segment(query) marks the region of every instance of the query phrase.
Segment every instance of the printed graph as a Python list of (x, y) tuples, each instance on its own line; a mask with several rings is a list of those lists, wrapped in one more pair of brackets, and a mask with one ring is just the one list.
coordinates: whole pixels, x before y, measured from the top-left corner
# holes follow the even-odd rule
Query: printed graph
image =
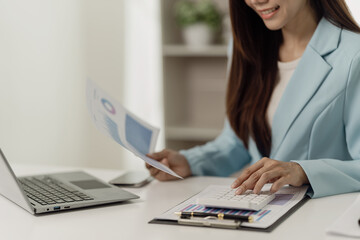
[(126, 141), (130, 144), (139, 152), (145, 155), (150, 152), (150, 147), (152, 135), (152, 131), (141, 124), (132, 117), (131, 116), (127, 114), (125, 118), (125, 123)]
[(254, 211), (242, 210), (228, 209), (214, 208), (206, 207), (201, 205), (195, 204), (191, 204), (189, 205), (180, 211), (191, 212), (195, 212), (214, 213), (221, 213), (233, 215), (244, 216), (253, 216), (256, 222), (257, 221), (258, 221), (271, 212), (271, 210), (264, 210)]
[[(194, 212), (215, 213), (221, 213), (233, 215), (246, 216), (253, 216), (255, 222), (260, 221), (260, 220), (271, 212), (271, 210), (266, 209), (262, 209), (258, 211), (254, 211), (235, 209), (214, 208), (210, 207), (206, 207), (202, 205), (194, 204), (189, 204), (189, 205), (181, 210), (181, 211), (190, 212)], [(274, 200), (269, 203), (269, 205), (276, 206), (282, 206), (289, 202), (294, 196), (294, 194), (276, 194), (276, 196)]]
[(121, 145), (124, 146), (124, 145), (120, 139), (119, 133), (118, 131), (118, 127), (116, 123), (108, 117), (105, 114), (104, 116), (105, 124), (105, 128), (110, 135), (113, 139), (114, 140)]

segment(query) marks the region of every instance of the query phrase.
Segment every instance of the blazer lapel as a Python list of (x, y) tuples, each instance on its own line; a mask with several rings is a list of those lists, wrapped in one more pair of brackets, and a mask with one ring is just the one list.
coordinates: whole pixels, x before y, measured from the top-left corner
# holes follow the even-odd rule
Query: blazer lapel
[(320, 22), (299, 63), (281, 99), (274, 116), (272, 128), (272, 151), (270, 157), (275, 158), (276, 154), (292, 124), (302, 111), (317, 91), (330, 72), (332, 68), (325, 60), (324, 56), (332, 52), (337, 48), (339, 41), (341, 30), (323, 18)]

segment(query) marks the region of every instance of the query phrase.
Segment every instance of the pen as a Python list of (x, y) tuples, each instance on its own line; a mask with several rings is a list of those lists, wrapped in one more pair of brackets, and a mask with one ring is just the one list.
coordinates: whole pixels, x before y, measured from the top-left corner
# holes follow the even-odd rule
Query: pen
[(201, 217), (207, 217), (211, 216), (212, 217), (216, 217), (220, 220), (227, 219), (232, 220), (236, 220), (243, 221), (251, 223), (253, 222), (253, 217), (251, 216), (246, 216), (232, 215), (220, 213), (213, 213), (195, 212), (175, 212), (175, 214), (179, 216), (181, 218)]

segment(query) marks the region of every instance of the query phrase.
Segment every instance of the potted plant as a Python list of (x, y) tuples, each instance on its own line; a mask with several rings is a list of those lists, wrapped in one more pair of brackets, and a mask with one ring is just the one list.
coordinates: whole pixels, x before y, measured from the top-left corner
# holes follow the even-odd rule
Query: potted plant
[(187, 0), (180, 0), (175, 6), (176, 20), (178, 24), (182, 29), (182, 32), (185, 43), (191, 46), (199, 46), (208, 45), (213, 43), (215, 39), (215, 34), (219, 32), (222, 24), (222, 17), (220, 12), (217, 7), (212, 1), (208, 0), (201, 0), (197, 1)]

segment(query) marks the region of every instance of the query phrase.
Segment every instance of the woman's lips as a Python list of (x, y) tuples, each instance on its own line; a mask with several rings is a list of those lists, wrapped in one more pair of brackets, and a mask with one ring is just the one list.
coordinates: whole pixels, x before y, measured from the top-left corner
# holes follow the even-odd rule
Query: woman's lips
[(269, 19), (273, 17), (278, 11), (280, 7), (281, 6), (277, 6), (275, 7), (262, 10), (258, 10), (259, 13), (262, 18), (266, 20), (267, 19)]

